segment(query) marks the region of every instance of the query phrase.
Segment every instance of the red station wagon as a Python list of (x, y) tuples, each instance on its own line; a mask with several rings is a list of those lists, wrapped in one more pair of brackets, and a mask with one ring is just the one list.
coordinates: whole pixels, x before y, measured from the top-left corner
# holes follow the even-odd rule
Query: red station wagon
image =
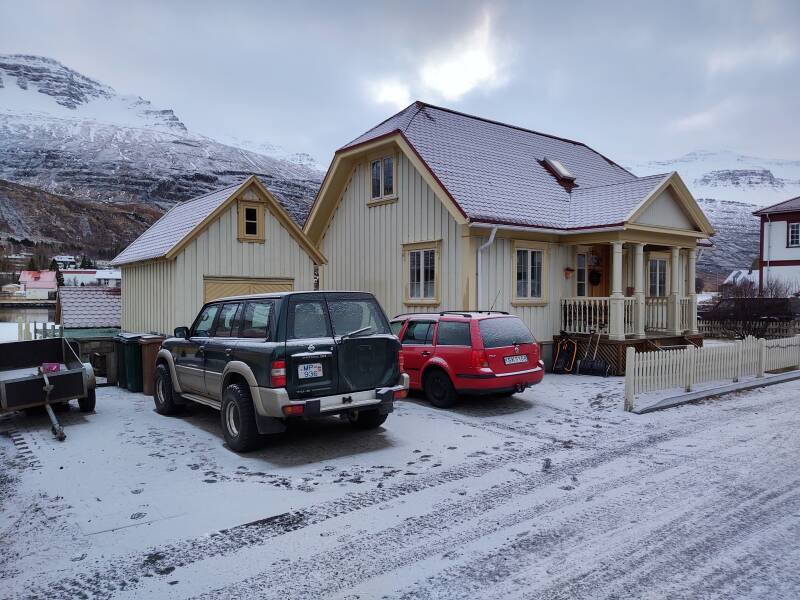
[(544, 365), (540, 357), (540, 349), (529, 329), (521, 319), (503, 312), (492, 311), (459, 312), (449, 311), (436, 314), (426, 313), (397, 315), (391, 322), (392, 330), (402, 342), (402, 367), (409, 376), (411, 389), (423, 390), (430, 402), (436, 407), (449, 407), (455, 403), (459, 394), (491, 394), (501, 396), (509, 396), (541, 381), (544, 375)]

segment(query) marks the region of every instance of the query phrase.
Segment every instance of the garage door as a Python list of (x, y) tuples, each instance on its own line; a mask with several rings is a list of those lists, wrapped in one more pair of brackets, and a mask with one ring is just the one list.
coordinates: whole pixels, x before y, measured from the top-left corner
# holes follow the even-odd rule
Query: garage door
[(238, 278), (204, 277), (204, 302), (223, 297), (240, 295), (289, 291), (293, 291), (293, 280), (282, 278)]

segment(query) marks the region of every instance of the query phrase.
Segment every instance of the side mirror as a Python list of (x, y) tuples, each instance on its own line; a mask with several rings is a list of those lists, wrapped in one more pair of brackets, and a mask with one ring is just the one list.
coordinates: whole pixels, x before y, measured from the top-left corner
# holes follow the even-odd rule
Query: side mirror
[(182, 326), (174, 328), (174, 337), (178, 338), (187, 339), (189, 338), (189, 331), (188, 327)]

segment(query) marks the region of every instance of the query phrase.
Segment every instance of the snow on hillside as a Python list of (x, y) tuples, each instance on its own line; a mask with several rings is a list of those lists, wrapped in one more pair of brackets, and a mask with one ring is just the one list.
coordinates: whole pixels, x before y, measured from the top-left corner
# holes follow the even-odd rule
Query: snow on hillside
[(648, 161), (630, 163), (626, 166), (640, 176), (677, 170), (696, 198), (710, 198), (741, 202), (762, 206), (773, 204), (800, 195), (800, 160), (768, 159), (743, 155), (728, 151), (696, 151), (673, 160)]
[(303, 221), (323, 175), (313, 162), (302, 158), (293, 161), (288, 153), (281, 151), (271, 156), (232, 146), (189, 131), (172, 110), (155, 107), (148, 101), (137, 96), (124, 95), (51, 59), (24, 55), (0, 55), (0, 178), (40, 188), (62, 195), (97, 201), (147, 202), (165, 206), (238, 181), (253, 173), (259, 175), (271, 189), (282, 194), (287, 208), (298, 221)]

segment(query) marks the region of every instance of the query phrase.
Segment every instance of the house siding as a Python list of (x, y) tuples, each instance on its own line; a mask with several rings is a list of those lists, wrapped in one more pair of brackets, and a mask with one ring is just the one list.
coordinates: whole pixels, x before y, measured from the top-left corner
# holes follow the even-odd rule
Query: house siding
[[(265, 243), (239, 242), (238, 237), (237, 206), (235, 202), (185, 246), (173, 260), (122, 265), (122, 328), (127, 331), (169, 333), (177, 326), (190, 325), (204, 302), (204, 277), (267, 278), (292, 279), (295, 290), (313, 290), (314, 261), (297, 241), (271, 213), (265, 204)], [(244, 193), (244, 199), (259, 199), (251, 189)]]
[[(322, 284), (325, 289), (343, 290), (347, 289), (369, 291), (375, 295), (389, 316), (405, 312), (417, 311), (421, 312), (463, 308), (461, 234), (460, 227), (420, 174), (402, 153), (396, 153), (396, 188), (397, 202), (369, 207), (369, 162), (365, 160), (356, 165), (322, 241), (321, 250), (329, 261), (322, 271)], [(403, 244), (441, 240), (441, 250), (439, 266), (440, 304), (420, 306), (403, 304), (403, 286), (406, 278), (403, 266)]]

